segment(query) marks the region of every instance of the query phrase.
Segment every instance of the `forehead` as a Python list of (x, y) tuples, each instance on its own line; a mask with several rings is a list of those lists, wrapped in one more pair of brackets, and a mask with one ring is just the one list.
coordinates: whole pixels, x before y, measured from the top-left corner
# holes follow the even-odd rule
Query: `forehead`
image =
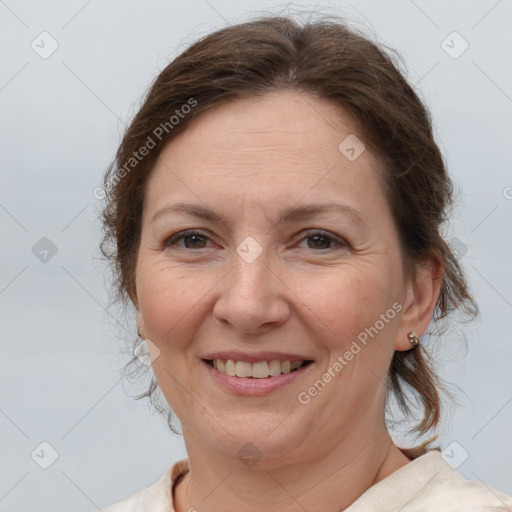
[[(163, 201), (170, 199), (169, 194), (184, 192), (183, 183), (193, 183), (198, 194), (207, 194), (208, 187), (227, 192), (233, 187), (245, 184), (248, 194), (261, 192), (262, 187), (274, 190), (277, 201), (284, 191), (292, 202), (304, 194), (336, 196), (338, 192), (356, 194), (379, 193), (381, 187), (382, 165), (364, 144), (362, 135), (354, 121), (344, 109), (326, 100), (312, 96), (287, 91), (270, 93), (263, 96), (231, 100), (203, 112), (163, 149), (151, 175), (146, 198), (151, 207), (158, 208)], [(207, 202), (214, 198), (202, 197)]]

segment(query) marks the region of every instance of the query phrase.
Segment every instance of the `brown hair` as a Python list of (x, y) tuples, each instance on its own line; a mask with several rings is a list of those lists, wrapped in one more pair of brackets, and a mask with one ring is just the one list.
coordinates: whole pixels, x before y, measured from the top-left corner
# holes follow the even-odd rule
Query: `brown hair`
[[(118, 297), (136, 303), (135, 276), (145, 186), (161, 149), (202, 112), (230, 99), (255, 97), (272, 91), (288, 90), (320, 97), (344, 108), (358, 124), (363, 141), (385, 164), (384, 182), (387, 196), (398, 231), (407, 268), (412, 270), (416, 264), (432, 258), (443, 263), (442, 289), (433, 317), (436, 325), (456, 309), (475, 317), (478, 311), (456, 258), (439, 233), (452, 201), (452, 187), (441, 153), (433, 138), (430, 114), (401, 72), (398, 61), (376, 44), (337, 17), (325, 17), (321, 20), (302, 24), (289, 18), (269, 16), (219, 30), (192, 44), (162, 71), (151, 86), (140, 109), (125, 133), (113, 163), (104, 177), (107, 204), (104, 211), (103, 254), (112, 260)], [(441, 406), (440, 391), (446, 391), (434, 370), (428, 353), (422, 345), (415, 349), (395, 352), (389, 371), (388, 395), (392, 393), (403, 413), (410, 414), (414, 399), (423, 406), (423, 418), (413, 430), (423, 434), (438, 425)], [(149, 390), (137, 398), (151, 397), (158, 385), (153, 377)]]

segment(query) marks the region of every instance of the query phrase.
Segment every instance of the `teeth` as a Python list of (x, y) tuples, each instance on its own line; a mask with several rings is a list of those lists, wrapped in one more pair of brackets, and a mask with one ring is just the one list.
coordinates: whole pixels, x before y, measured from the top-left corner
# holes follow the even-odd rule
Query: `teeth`
[(267, 361), (262, 361), (264, 362), (259, 362), (251, 364), (247, 363), (244, 364), (247, 364), (250, 368), (252, 365), (251, 372), (251, 376), (255, 378), (267, 378), (269, 375), (269, 367)]
[(235, 376), (235, 361), (231, 360), (227, 360), (226, 362), (225, 369), (225, 373), (230, 376)]
[(270, 362), (269, 369), (269, 373), (271, 377), (277, 376), (281, 374), (281, 362), (277, 360), (273, 360), (271, 361)]
[(251, 377), (252, 375), (252, 366), (250, 363), (238, 361), (235, 364), (235, 375), (238, 377)]
[(219, 371), (230, 376), (234, 376), (242, 378), (264, 378), (273, 377), (300, 369), (305, 363), (305, 361), (283, 361), (275, 360), (252, 363), (241, 361), (215, 359), (211, 361), (211, 365)]

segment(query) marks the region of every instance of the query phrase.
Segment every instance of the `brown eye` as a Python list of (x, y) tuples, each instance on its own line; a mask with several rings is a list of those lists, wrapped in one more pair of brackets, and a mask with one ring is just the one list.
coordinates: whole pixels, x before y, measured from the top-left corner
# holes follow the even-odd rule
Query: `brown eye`
[(309, 244), (310, 248), (314, 248), (325, 249), (330, 248), (330, 243), (331, 245), (332, 240), (331, 238), (323, 235), (315, 235), (307, 238), (307, 240), (313, 240), (313, 244)]
[[(204, 247), (204, 245), (206, 238), (200, 235), (194, 234), (192, 235), (188, 235), (184, 237), (183, 238), (186, 247), (189, 248), (200, 248)], [(190, 246), (188, 246), (187, 241), (188, 240), (190, 244)]]
[[(165, 242), (166, 247), (177, 246), (181, 248), (188, 249), (201, 249), (206, 247), (206, 244), (209, 239), (200, 232), (194, 231), (184, 232), (178, 233)], [(177, 242), (181, 241), (182, 239), (185, 245), (178, 244)]]
[(307, 249), (316, 249), (325, 250), (332, 249), (336, 245), (341, 247), (345, 247), (348, 245), (343, 240), (321, 231), (311, 231), (306, 233), (306, 236), (300, 240), (307, 240)]

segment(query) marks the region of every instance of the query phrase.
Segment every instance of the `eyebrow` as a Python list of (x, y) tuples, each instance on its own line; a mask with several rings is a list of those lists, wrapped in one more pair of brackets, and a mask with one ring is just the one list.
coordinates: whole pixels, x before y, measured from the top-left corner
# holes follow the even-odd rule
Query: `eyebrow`
[[(302, 220), (309, 218), (322, 213), (334, 211), (348, 216), (358, 223), (362, 223), (363, 219), (359, 213), (353, 208), (347, 205), (331, 202), (328, 203), (314, 204), (297, 207), (290, 207), (283, 210), (279, 218), (278, 223), (290, 222)], [(173, 205), (164, 207), (157, 211), (152, 217), (152, 221), (164, 214), (175, 212), (182, 212), (195, 217), (207, 220), (214, 223), (222, 223), (231, 228), (231, 222), (204, 205), (184, 203), (178, 203)]]

